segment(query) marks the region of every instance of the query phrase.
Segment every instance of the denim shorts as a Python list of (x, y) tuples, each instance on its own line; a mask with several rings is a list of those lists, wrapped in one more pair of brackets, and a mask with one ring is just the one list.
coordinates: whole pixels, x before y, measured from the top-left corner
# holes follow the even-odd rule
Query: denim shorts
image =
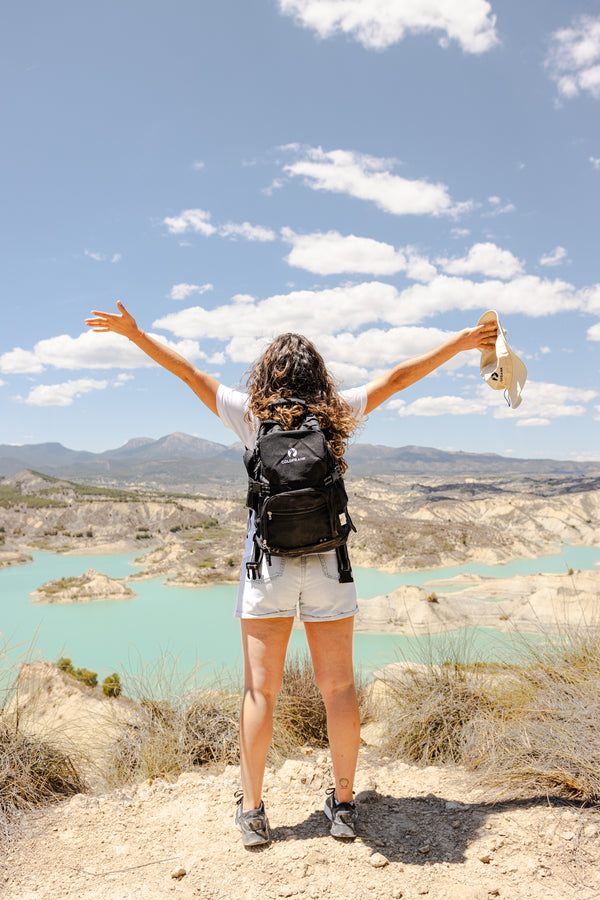
[(234, 614), (234, 618), (291, 617), (298, 615), (301, 621), (312, 622), (336, 620), (354, 616), (358, 611), (356, 586), (354, 582), (340, 584), (336, 550), (320, 554), (316, 553), (298, 557), (272, 557), (270, 566), (263, 557), (259, 578), (253, 579), (247, 575), (246, 562), (251, 558), (251, 544), (247, 542)]

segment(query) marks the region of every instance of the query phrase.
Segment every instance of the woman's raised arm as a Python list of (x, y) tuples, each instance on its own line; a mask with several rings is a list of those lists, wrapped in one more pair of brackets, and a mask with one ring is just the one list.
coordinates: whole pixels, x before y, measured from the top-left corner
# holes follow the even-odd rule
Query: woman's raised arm
[(482, 325), (463, 329), (435, 348), (419, 356), (401, 362), (382, 376), (366, 384), (367, 398), (365, 414), (367, 414), (390, 398), (393, 394), (410, 386), (435, 370), (460, 352), (471, 349), (484, 349), (495, 344), (497, 332), (497, 323), (489, 322)]
[(84, 322), (96, 332), (111, 332), (122, 335), (127, 338), (157, 363), (183, 380), (212, 412), (217, 414), (216, 398), (219, 382), (214, 378), (198, 369), (182, 356), (148, 335), (139, 328), (135, 320), (119, 300), (117, 306), (119, 310), (118, 314), (103, 312), (94, 310), (91, 317)]

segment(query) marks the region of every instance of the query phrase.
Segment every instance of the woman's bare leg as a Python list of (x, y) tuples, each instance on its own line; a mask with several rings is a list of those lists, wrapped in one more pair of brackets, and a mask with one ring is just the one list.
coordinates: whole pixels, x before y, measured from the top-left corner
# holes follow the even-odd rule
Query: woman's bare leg
[(307, 639), (312, 658), (317, 684), (323, 696), (327, 713), (327, 727), (335, 780), (335, 799), (339, 802), (350, 802), (353, 798), (353, 788), (360, 738), (360, 721), (354, 681), (352, 654), (353, 616), (338, 620), (321, 622), (306, 622), (305, 627)]
[(273, 708), (281, 686), (286, 652), (294, 617), (270, 618), (240, 619), (244, 660), (244, 690), (240, 726), (240, 740), (241, 772), (244, 810), (256, 809), (260, 805), (265, 764), (272, 737)]

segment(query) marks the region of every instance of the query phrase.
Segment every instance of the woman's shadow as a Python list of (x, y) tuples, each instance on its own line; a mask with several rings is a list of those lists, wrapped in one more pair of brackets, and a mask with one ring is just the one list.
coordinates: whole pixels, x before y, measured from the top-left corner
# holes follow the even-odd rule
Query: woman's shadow
[[(460, 863), (466, 860), (465, 851), (484, 829), (490, 815), (517, 809), (565, 805), (566, 801), (559, 798), (537, 797), (499, 802), (481, 802), (461, 803), (431, 794), (424, 797), (394, 797), (369, 790), (358, 793), (356, 800), (359, 816), (357, 826), (357, 838), (375, 852), (380, 852), (391, 862), (418, 864), (449, 862)], [(272, 829), (272, 840), (308, 840), (320, 836), (329, 837), (329, 824), (322, 810), (312, 812), (294, 827), (279, 827)]]

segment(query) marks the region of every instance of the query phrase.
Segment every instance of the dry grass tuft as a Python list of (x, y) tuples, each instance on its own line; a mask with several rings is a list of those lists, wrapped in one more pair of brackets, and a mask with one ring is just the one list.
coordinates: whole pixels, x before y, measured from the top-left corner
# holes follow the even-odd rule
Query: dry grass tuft
[(600, 802), (600, 631), (591, 628), (581, 632), (573, 631), (542, 643), (525, 643), (522, 637), (522, 662), (506, 667), (453, 663), (392, 670), (385, 683), (389, 706), (386, 712), (390, 732), (386, 752), (423, 764), (451, 762), (466, 765), (500, 797), (550, 795), (590, 802)]
[(120, 783), (137, 778), (143, 779), (160, 777), (172, 779), (196, 766), (214, 762), (235, 763), (239, 759), (238, 718), (239, 699), (237, 694), (221, 694), (205, 691), (206, 699), (189, 702), (160, 701), (145, 699), (140, 703), (135, 721), (124, 724), (120, 729), (109, 764), (112, 782)]
[[(320, 747), (328, 744), (326, 710), (322, 697), (316, 683), (312, 662), (308, 654), (300, 652), (288, 655), (285, 663), (282, 686), (276, 705), (274, 715), (274, 746), (283, 750), (296, 748), (305, 744)], [(368, 698), (364, 680), (359, 673), (355, 673), (357, 695), (362, 718), (366, 714)]]
[(451, 663), (410, 669), (389, 676), (386, 680), (386, 689), (388, 701), (388, 739), (386, 745), (387, 753), (425, 765), (436, 763), (457, 763), (462, 760), (466, 726), (481, 709), (489, 707), (490, 701), (483, 687), (479, 668), (471, 671), (460, 665)]
[(327, 742), (327, 733), (326, 712), (324, 702), (317, 686), (311, 661), (307, 655), (302, 653), (288, 655), (284, 669), (282, 687), (276, 705), (274, 715), (275, 726), (280, 734), (280, 738), (292, 748), (308, 743), (314, 746), (324, 746)]
[(16, 727), (0, 720), (0, 827), (6, 835), (14, 818), (24, 811), (86, 790), (86, 785), (68, 756), (44, 740), (24, 734)]
[(484, 781), (495, 788), (499, 795), (558, 795), (564, 798), (600, 802), (600, 736), (598, 725), (600, 718), (600, 633), (595, 629), (568, 632), (542, 646), (528, 646), (526, 659), (504, 686), (499, 707), (473, 721), (465, 748), (465, 762), (477, 770)]
[[(144, 696), (138, 702), (137, 711), (130, 721), (121, 727), (108, 767), (110, 782), (119, 783), (133, 779), (162, 778), (172, 779), (196, 766), (212, 763), (233, 764), (239, 762), (239, 713), (241, 702), (241, 690), (235, 682), (224, 676), (213, 687), (194, 691), (178, 697), (170, 678), (161, 686), (154, 684), (154, 697)], [(275, 708), (270, 761), (278, 763), (301, 745), (324, 746), (327, 742), (326, 712), (322, 698), (315, 681), (312, 665), (308, 655), (290, 655), (285, 665), (282, 688)], [(364, 688), (359, 687), (359, 698), (365, 694)], [(158, 699), (162, 693), (167, 699)]]

